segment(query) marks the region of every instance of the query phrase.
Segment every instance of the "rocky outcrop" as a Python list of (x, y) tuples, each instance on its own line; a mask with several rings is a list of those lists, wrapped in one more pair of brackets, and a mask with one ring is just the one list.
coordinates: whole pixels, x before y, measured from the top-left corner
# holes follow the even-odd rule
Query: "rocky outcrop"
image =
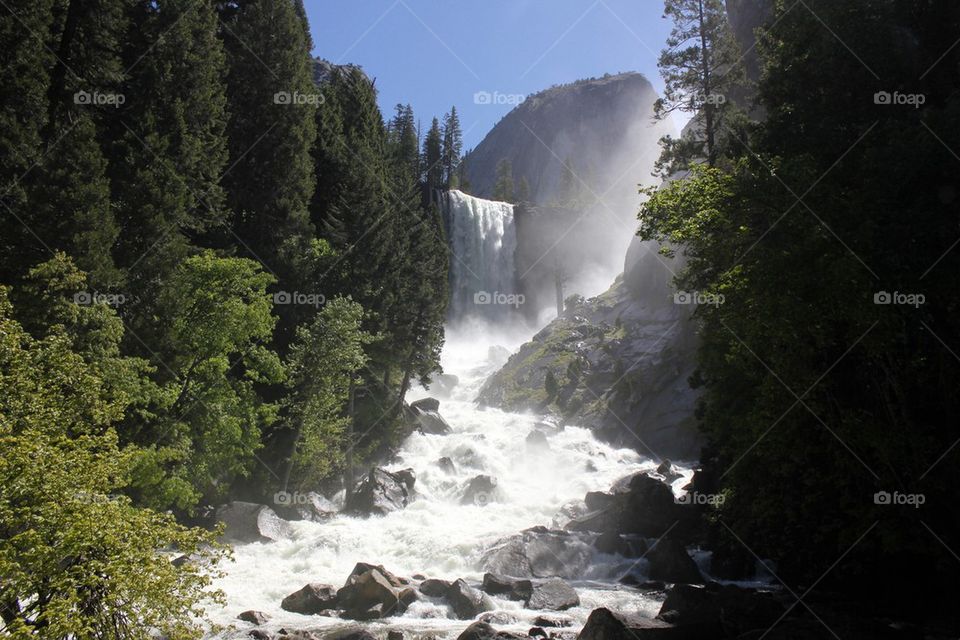
[(216, 512), (216, 521), (225, 525), (223, 537), (228, 540), (242, 543), (275, 541), (290, 535), (290, 525), (268, 506), (253, 503), (236, 501), (219, 507)]
[[(702, 441), (695, 424), (694, 411), (697, 395), (687, 382), (695, 367), (696, 340), (689, 317), (691, 305), (675, 304), (670, 283), (671, 273), (658, 263), (642, 268), (637, 292), (631, 289), (626, 278), (620, 277), (608, 291), (590, 300), (570, 299), (563, 315), (546, 326), (509, 358), (507, 364), (487, 380), (477, 397), (481, 404), (516, 411), (557, 412), (565, 421), (592, 428), (600, 438), (617, 445), (633, 447), (647, 456), (697, 459)], [(555, 390), (547, 381), (548, 375), (556, 381)], [(657, 259), (643, 254), (645, 264)]]
[(401, 589), (389, 580), (379, 568), (370, 568), (360, 573), (355, 573), (349, 577), (345, 585), (337, 593), (337, 606), (343, 610), (343, 617), (358, 620), (370, 620), (388, 616), (401, 614), (406, 608), (406, 604), (401, 596)]
[(380, 468), (373, 468), (357, 485), (346, 500), (345, 511), (352, 514), (361, 515), (384, 515), (390, 512), (405, 508), (413, 499), (415, 478), (412, 470), (405, 470), (398, 472), (390, 472)]
[(314, 615), (337, 608), (338, 598), (336, 589), (330, 585), (317, 583), (311, 583), (284, 598), (281, 604), (281, 608), (287, 611), (308, 615)]

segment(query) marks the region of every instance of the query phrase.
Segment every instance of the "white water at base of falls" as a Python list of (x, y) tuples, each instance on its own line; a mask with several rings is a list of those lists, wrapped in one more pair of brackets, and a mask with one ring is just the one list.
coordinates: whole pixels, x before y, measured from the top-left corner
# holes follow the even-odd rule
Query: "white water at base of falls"
[[(570, 426), (548, 437), (549, 451), (528, 452), (524, 441), (541, 417), (477, 408), (472, 401), (486, 376), (503, 364), (488, 358), (488, 341), (478, 336), (449, 336), (443, 357), (445, 370), (461, 379), (449, 398), (441, 399), (440, 412), (453, 428), (451, 435), (411, 435), (402, 445), (389, 470), (413, 468), (416, 473), (416, 499), (406, 508), (381, 517), (361, 518), (338, 516), (326, 522), (292, 522), (292, 537), (275, 542), (239, 545), (234, 548), (234, 560), (223, 565), (226, 575), (213, 583), (226, 594), (227, 605), (207, 608), (211, 623), (234, 627), (216, 632), (217, 637), (243, 637), (251, 626), (235, 619), (240, 612), (251, 609), (267, 612), (272, 619), (260, 628), (271, 633), (282, 628), (318, 630), (361, 625), (379, 637), (391, 628), (403, 631), (408, 638), (424, 635), (455, 639), (472, 621), (456, 619), (441, 599), (421, 598), (401, 616), (363, 623), (321, 616), (305, 616), (284, 611), (279, 605), (284, 597), (312, 581), (341, 587), (357, 561), (381, 565), (398, 576), (420, 575), (450, 580), (463, 578), (476, 587), (482, 578), (481, 555), (497, 540), (536, 525), (559, 526), (565, 521), (555, 519), (565, 504), (582, 501), (587, 491), (607, 490), (617, 480), (632, 473), (653, 469), (657, 464), (628, 449), (615, 449), (595, 439), (588, 430)], [(593, 608), (602, 607), (647, 616), (655, 616), (662, 602), (651, 596), (619, 584), (616, 579), (638, 565), (637, 560), (593, 552), (590, 563), (579, 575), (568, 577), (582, 601), (580, 606), (558, 614), (573, 619), (574, 625), (564, 631), (578, 631)], [(483, 505), (459, 503), (464, 485), (479, 473), (498, 478), (497, 498)], [(516, 622), (495, 627), (525, 633), (538, 615), (551, 612), (524, 610), (522, 603), (495, 598), (496, 610), (509, 614)], [(435, 462), (445, 455), (453, 460), (457, 471), (448, 475)], [(677, 493), (693, 473), (683, 468), (683, 476), (672, 484)], [(413, 398), (429, 395), (429, 390), (415, 389)], [(596, 536), (583, 534), (588, 544)]]

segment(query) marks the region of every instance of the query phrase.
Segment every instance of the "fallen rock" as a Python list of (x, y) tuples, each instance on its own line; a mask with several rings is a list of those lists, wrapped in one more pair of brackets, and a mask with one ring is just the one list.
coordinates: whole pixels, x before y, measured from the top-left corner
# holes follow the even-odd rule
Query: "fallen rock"
[(369, 620), (402, 613), (405, 608), (401, 600), (399, 592), (378, 569), (373, 568), (357, 575), (351, 575), (344, 587), (337, 592), (337, 598), (338, 606), (344, 610), (343, 617), (358, 620)]
[(285, 597), (281, 603), (281, 608), (287, 611), (308, 615), (314, 615), (326, 610), (337, 608), (337, 590), (329, 584), (311, 583), (306, 585), (299, 590)]
[(497, 486), (497, 479), (487, 475), (478, 475), (471, 479), (465, 487), (460, 500), (460, 504), (475, 504), (479, 506), (484, 506), (494, 499)]
[(496, 541), (482, 556), (481, 565), (486, 572), (515, 577), (543, 578), (556, 576), (571, 579), (581, 575), (595, 553), (593, 548), (581, 536), (567, 531), (547, 529), (546, 527), (534, 527)]
[(445, 597), (451, 585), (451, 582), (438, 579), (425, 579), (419, 586), (420, 592), (429, 597)]
[(496, 640), (497, 632), (489, 623), (477, 621), (471, 624), (458, 636), (457, 640)]
[(395, 473), (379, 468), (373, 468), (356, 486), (346, 500), (345, 511), (357, 515), (384, 515), (390, 512), (405, 508), (413, 499), (413, 485), (415, 481), (412, 471), (408, 474), (401, 472)]
[(580, 605), (580, 600), (575, 590), (566, 582), (559, 578), (551, 578), (542, 582), (534, 584), (532, 593), (525, 605), (528, 609), (560, 611)]
[(510, 600), (525, 601), (529, 599), (533, 592), (533, 586), (531, 581), (526, 579), (516, 579), (502, 575), (487, 572), (483, 577), (482, 588), (487, 594), (503, 596)]
[(655, 542), (645, 556), (649, 563), (648, 577), (653, 580), (660, 580), (677, 583), (702, 583), (703, 579), (694, 561), (688, 554), (684, 545), (675, 538), (666, 536)]
[(461, 578), (452, 583), (446, 594), (446, 598), (458, 619), (471, 619), (483, 612), (492, 610), (494, 607), (492, 601), (483, 593), (471, 587)]
[(616, 614), (605, 608), (598, 608), (591, 613), (576, 640), (712, 640), (723, 636), (705, 635), (699, 628), (674, 625), (661, 620)]
[(542, 453), (550, 450), (549, 442), (545, 433), (539, 430), (533, 430), (526, 436), (525, 443), (527, 450), (534, 453)]
[(290, 525), (268, 506), (247, 502), (235, 501), (219, 507), (216, 512), (216, 521), (225, 524), (223, 538), (241, 543), (275, 541), (288, 536), (290, 532)]
[(270, 616), (264, 612), (253, 610), (250, 610), (240, 613), (236, 619), (258, 625), (264, 624), (270, 620)]
[(456, 467), (454, 463), (451, 458), (447, 457), (442, 457), (435, 462), (439, 468), (446, 473), (451, 475), (456, 473)]

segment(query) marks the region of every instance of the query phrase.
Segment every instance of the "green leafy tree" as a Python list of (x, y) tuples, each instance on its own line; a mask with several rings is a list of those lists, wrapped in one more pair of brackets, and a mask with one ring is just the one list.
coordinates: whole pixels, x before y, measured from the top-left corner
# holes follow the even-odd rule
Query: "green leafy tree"
[[(0, 572), (5, 577), (0, 587), (0, 611), (6, 635), (12, 638), (75, 638), (79, 637), (150, 638), (157, 630), (174, 639), (199, 636), (198, 622), (214, 565), (220, 554), (210, 533), (179, 527), (171, 516), (135, 507), (122, 494), (133, 451), (120, 449), (114, 426), (121, 418), (130, 398), (114, 393), (87, 359), (72, 350), (72, 338), (56, 327), (43, 339), (34, 339), (14, 320), (6, 289), (0, 288), (0, 431)], [(171, 548), (198, 557), (198, 561), (175, 566), (162, 551)]]

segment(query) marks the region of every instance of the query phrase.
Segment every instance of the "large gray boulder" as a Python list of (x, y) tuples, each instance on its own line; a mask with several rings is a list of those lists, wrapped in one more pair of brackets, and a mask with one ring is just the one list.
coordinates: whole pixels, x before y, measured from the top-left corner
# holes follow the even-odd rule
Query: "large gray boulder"
[(442, 435), (447, 435), (453, 430), (446, 421), (439, 413), (439, 400), (429, 397), (414, 402), (409, 405), (409, 414), (420, 431), (425, 434)]
[(369, 620), (388, 616), (401, 614), (405, 609), (401, 596), (401, 591), (391, 583), (385, 575), (377, 568), (371, 568), (361, 573), (351, 575), (344, 586), (337, 593), (337, 602), (339, 607), (343, 609), (343, 617), (358, 620)]
[(463, 491), (460, 501), (461, 504), (474, 504), (480, 506), (485, 506), (495, 500), (497, 492), (497, 478), (486, 475), (477, 475), (468, 482)]
[(216, 512), (216, 521), (225, 525), (223, 536), (226, 540), (244, 543), (274, 541), (287, 537), (290, 533), (290, 525), (268, 506), (249, 502), (234, 501), (218, 508)]
[(613, 612), (605, 608), (597, 608), (591, 614), (576, 640), (715, 640), (725, 636), (711, 634), (709, 629), (695, 625), (675, 625), (659, 619), (653, 619)]
[(528, 609), (560, 611), (579, 606), (580, 600), (578, 594), (567, 582), (559, 578), (551, 578), (541, 582), (534, 583), (531, 595), (525, 604)]
[(494, 609), (493, 601), (483, 593), (471, 587), (463, 579), (458, 579), (451, 585), (446, 594), (446, 598), (458, 619), (472, 619), (481, 613)]
[(380, 468), (373, 468), (356, 486), (347, 498), (344, 510), (355, 515), (382, 515), (405, 508), (413, 499), (415, 478), (411, 469), (398, 472), (390, 472)]
[(531, 581), (527, 579), (518, 579), (489, 572), (484, 574), (482, 585), (483, 590), (490, 595), (494, 595), (517, 601), (527, 601), (531, 596), (533, 592), (533, 585)]
[(287, 611), (308, 615), (315, 615), (325, 611), (337, 609), (337, 590), (331, 585), (316, 583), (310, 583), (284, 598), (281, 604), (281, 608)]
[(483, 555), (480, 563), (484, 570), (493, 573), (514, 577), (538, 578), (559, 577), (570, 579), (580, 576), (593, 557), (594, 551), (588, 537), (567, 531), (548, 529), (540, 525), (496, 541)]

